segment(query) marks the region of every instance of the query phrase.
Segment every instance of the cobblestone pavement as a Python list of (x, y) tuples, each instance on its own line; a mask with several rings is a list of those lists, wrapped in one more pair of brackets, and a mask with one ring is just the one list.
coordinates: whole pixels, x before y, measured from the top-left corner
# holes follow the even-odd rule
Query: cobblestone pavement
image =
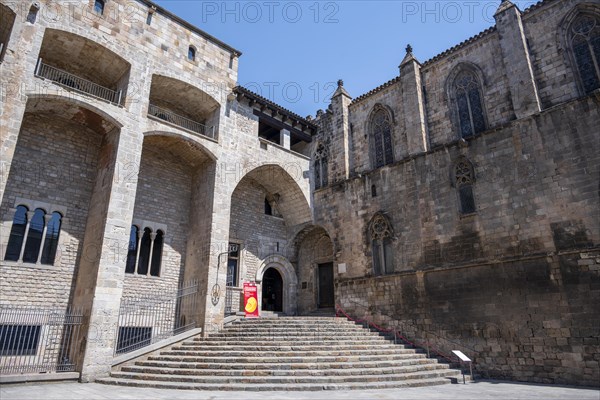
[(0, 396), (1, 400), (24, 399), (62, 400), (77, 399), (93, 400), (100, 399), (163, 399), (226, 400), (238, 398), (246, 400), (261, 399), (273, 399), (284, 400), (309, 399), (313, 400), (324, 399), (330, 400), (341, 399), (385, 399), (426, 400), (431, 399), (450, 400), (454, 399), (471, 400), (501, 399), (506, 400), (534, 399), (538, 400), (600, 400), (600, 389), (583, 388), (491, 381), (480, 381), (474, 383), (447, 385), (431, 387), (361, 391), (284, 392), (210, 392), (123, 387), (96, 384), (62, 383), (4, 385), (0, 387)]

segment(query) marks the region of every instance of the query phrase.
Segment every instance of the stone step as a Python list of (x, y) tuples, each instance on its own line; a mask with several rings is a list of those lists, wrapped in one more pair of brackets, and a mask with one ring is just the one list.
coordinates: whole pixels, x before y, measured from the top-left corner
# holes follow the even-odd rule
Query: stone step
[(316, 326), (309, 326), (305, 326), (291, 329), (288, 327), (270, 327), (256, 326), (228, 327), (219, 333), (253, 333), (290, 332), (331, 332), (338, 333), (336, 332), (369, 333), (377, 333), (375, 332), (370, 332), (359, 326), (351, 326), (347, 327), (333, 326), (324, 327)]
[[(257, 355), (250, 357), (225, 357), (221, 356), (203, 357), (183, 355), (179, 356), (163, 355), (151, 355), (147, 359), (153, 361), (169, 361), (192, 362), (219, 363), (311, 363), (316, 364), (320, 363), (343, 362), (366, 361), (386, 361), (413, 358), (417, 358), (418, 354), (387, 354), (385, 355), (369, 355), (341, 356), (337, 357), (333, 356), (307, 357), (300, 355), (292, 357), (268, 357)], [(419, 354), (424, 358), (425, 354)]]
[(316, 351), (299, 351), (287, 350), (265, 351), (236, 351), (231, 349), (223, 351), (208, 351), (196, 350), (174, 349), (161, 351), (159, 354), (162, 356), (184, 356), (213, 357), (216, 355), (227, 357), (299, 357), (332, 356), (352, 356), (367, 355), (372, 356), (376, 355), (397, 354), (415, 354), (414, 350), (398, 348), (400, 349), (360, 350), (338, 350), (334, 348), (333, 349)]
[(282, 338), (262, 341), (257, 340), (253, 341), (252, 340), (244, 341), (220, 338), (220, 340), (213, 339), (207, 338), (184, 343), (190, 343), (196, 346), (279, 346), (322, 346), (326, 345), (330, 347), (337, 345), (352, 346), (352, 345), (361, 346), (367, 346), (390, 345), (392, 342), (383, 338), (380, 340), (345, 340), (341, 341), (329, 340), (318, 341), (312, 340), (283, 340)]
[(139, 365), (129, 366), (123, 366), (119, 372), (179, 375), (218, 376), (347, 376), (396, 374), (429, 370), (435, 370), (450, 369), (447, 364), (432, 363), (431, 360), (422, 359), (420, 360), (410, 360), (398, 362), (393, 366), (387, 367), (380, 367), (375, 365), (371, 368), (349, 368), (327, 369), (209, 369), (187, 368), (175, 368), (152, 366), (143, 366)]
[(293, 376), (205, 376), (143, 373), (113, 372), (111, 377), (140, 380), (198, 383), (215, 383), (227, 385), (232, 384), (278, 384), (282, 385), (289, 384), (339, 384), (356, 382), (403, 381), (413, 379), (421, 379), (436, 378), (450, 376), (456, 376), (456, 372), (452, 370), (446, 369), (444, 370), (432, 370), (408, 372), (395, 374), (376, 374), (365, 376), (360, 375), (354, 376), (309, 376), (305, 375)]
[(261, 352), (282, 351), (325, 351), (330, 350), (341, 351), (346, 350), (365, 351), (374, 350), (379, 351), (401, 349), (407, 349), (415, 352), (422, 352), (400, 344), (394, 344), (390, 342), (371, 343), (359, 345), (360, 344), (349, 345), (337, 343), (332, 345), (323, 345), (322, 343), (303, 345), (298, 345), (294, 343), (287, 343), (283, 345), (276, 345), (271, 342), (261, 345), (252, 344), (222, 345), (221, 342), (206, 346), (206, 342), (202, 343), (194, 342), (183, 342), (170, 348), (173, 350), (218, 351), (257, 351)]
[(239, 342), (240, 341), (256, 341), (257, 339), (261, 339), (261, 341), (306, 341), (310, 340), (327, 341), (383, 341), (388, 340), (382, 336), (372, 336), (362, 335), (358, 336), (352, 335), (313, 335), (307, 335), (303, 336), (301, 335), (277, 336), (261, 337), (242, 335), (237, 335), (217, 334), (215, 335), (210, 335), (207, 339), (201, 338), (192, 339), (197, 342), (223, 340), (224, 342), (231, 341)]
[(230, 384), (226, 385), (211, 383), (206, 383), (202, 384), (185, 382), (169, 382), (128, 379), (110, 377), (97, 380), (98, 383), (127, 386), (136, 387), (148, 387), (162, 389), (200, 390), (211, 391), (217, 390), (222, 391), (311, 391), (334, 390), (358, 390), (379, 389), (402, 388), (442, 385), (450, 383), (452, 378), (447, 377), (443, 377), (424, 379), (413, 379), (402, 381), (352, 382), (341, 384), (288, 384), (284, 385), (278, 384)]
[(438, 360), (425, 358), (423, 354), (422, 357), (407, 357), (395, 360), (377, 361), (363, 361), (341, 362), (318, 363), (292, 362), (251, 363), (247, 362), (240, 363), (226, 362), (217, 362), (157, 360), (139, 360), (135, 362), (135, 366), (142, 366), (162, 368), (206, 369), (227, 369), (238, 370), (242, 369), (255, 370), (316, 370), (337, 369), (350, 368), (348, 369), (369, 368), (376, 368), (395, 367), (407, 362), (411, 363), (428, 361), (434, 365)]

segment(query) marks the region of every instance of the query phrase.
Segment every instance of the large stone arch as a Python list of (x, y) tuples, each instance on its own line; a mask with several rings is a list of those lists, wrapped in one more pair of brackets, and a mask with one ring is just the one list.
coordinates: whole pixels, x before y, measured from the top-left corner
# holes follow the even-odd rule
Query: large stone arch
[[(257, 284), (259, 293), (262, 293), (262, 282), (264, 274), (269, 268), (273, 268), (279, 272), (283, 280), (283, 312), (288, 315), (296, 315), (298, 310), (297, 305), (297, 293), (298, 283), (295, 269), (289, 261), (284, 257), (280, 255), (271, 255), (264, 259), (261, 264), (256, 273), (255, 280)], [(259, 307), (262, 307), (262, 296), (259, 296)]]

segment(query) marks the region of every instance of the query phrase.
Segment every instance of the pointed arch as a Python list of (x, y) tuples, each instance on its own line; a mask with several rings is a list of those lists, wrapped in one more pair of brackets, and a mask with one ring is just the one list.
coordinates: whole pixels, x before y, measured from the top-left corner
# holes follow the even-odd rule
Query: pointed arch
[(470, 137), (480, 133), (487, 129), (487, 118), (485, 110), (484, 94), (485, 82), (484, 75), (481, 69), (474, 64), (467, 62), (462, 62), (453, 68), (446, 81), (446, 90), (450, 111), (451, 118), (460, 138)]
[(369, 243), (371, 247), (373, 271), (374, 276), (394, 273), (394, 268), (393, 243), (394, 235), (393, 227), (389, 218), (384, 212), (377, 212), (372, 218), (368, 225), (367, 235)]
[(574, 7), (562, 20), (558, 31), (560, 36), (559, 40), (567, 59), (567, 62), (571, 68), (579, 91), (581, 95), (585, 95), (595, 90), (600, 88), (600, 8), (596, 5), (588, 3), (582, 3)]
[[(276, 270), (280, 275), (283, 281), (283, 312), (288, 315), (293, 315), (297, 314), (297, 289), (298, 283), (295, 269), (288, 259), (280, 255), (275, 254), (265, 258), (257, 270), (255, 277), (255, 282), (262, 286), (262, 282), (266, 271), (272, 268)], [(262, 293), (262, 287), (259, 289), (259, 293)], [(261, 303), (263, 299), (259, 298), (259, 303)], [(262, 310), (262, 304), (259, 305)]]
[(465, 157), (460, 157), (453, 163), (451, 171), (451, 185), (456, 188), (459, 205), (459, 210), (461, 214), (471, 214), (476, 212), (476, 204), (473, 189), (475, 182), (475, 170), (473, 164)]
[(372, 167), (375, 169), (394, 162), (393, 141), (393, 129), (394, 121), (392, 111), (385, 105), (378, 103), (373, 108), (369, 115), (367, 129), (369, 136), (370, 150), (372, 163)]
[(319, 142), (316, 147), (313, 157), (314, 183), (315, 190), (328, 186), (328, 168), (329, 152), (329, 148), (324, 142)]

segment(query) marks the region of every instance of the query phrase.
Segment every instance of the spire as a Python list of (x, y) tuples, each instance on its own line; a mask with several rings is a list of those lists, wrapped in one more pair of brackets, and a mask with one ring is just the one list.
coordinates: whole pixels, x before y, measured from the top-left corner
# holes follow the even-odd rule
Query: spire
[(405, 65), (410, 62), (413, 61), (420, 64), (413, 54), (413, 48), (409, 43), (406, 48), (406, 54), (399, 66), (400, 70)]
[(332, 98), (334, 98), (342, 94), (350, 98), (352, 98), (351, 97), (344, 87), (344, 83), (342, 79), (339, 79), (337, 82), (338, 87), (337, 89), (332, 96)]
[(512, 7), (515, 7), (515, 4), (511, 2), (513, 1), (507, 0), (501, 0), (501, 2), (495, 14), (496, 15)]

